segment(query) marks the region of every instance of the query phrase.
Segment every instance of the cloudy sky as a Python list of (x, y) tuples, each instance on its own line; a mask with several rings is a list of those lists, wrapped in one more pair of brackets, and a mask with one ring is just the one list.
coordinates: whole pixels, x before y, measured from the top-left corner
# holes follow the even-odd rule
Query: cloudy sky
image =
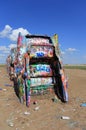
[(47, 35), (51, 36), (55, 34), (58, 34), (60, 47), (63, 61), (64, 64), (86, 64), (86, 0), (12, 0), (1, 0), (0, 3), (0, 63), (5, 63), (7, 55), (9, 55), (11, 47), (16, 46), (16, 42), (19, 31), (20, 32), (24, 35), (29, 34), (27, 33), (34, 34), (39, 34), (43, 35), (47, 34)]

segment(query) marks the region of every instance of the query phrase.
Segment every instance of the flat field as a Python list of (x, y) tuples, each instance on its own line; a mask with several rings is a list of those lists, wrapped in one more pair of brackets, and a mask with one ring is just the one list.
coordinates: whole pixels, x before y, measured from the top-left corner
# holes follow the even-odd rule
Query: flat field
[[(12, 84), (12, 81), (9, 80), (9, 77), (6, 71), (6, 67), (2, 65), (1, 67), (0, 65), (0, 130), (86, 130), (86, 106), (80, 106), (84, 103), (86, 103), (86, 70), (84, 69), (80, 69), (74, 68), (72, 69), (68, 68), (66, 69), (65, 67), (65, 72), (68, 77), (68, 89), (69, 99), (68, 103), (62, 103), (58, 98), (57, 102), (53, 102), (52, 99), (53, 97), (54, 99), (54, 93), (49, 93), (51, 94), (35, 97), (31, 97), (31, 104), (29, 108), (26, 107), (25, 104), (20, 104), (20, 103), (16, 95), (15, 94)], [(69, 119), (62, 119), (63, 116), (69, 117)], [(37, 104), (33, 104), (34, 99), (36, 102), (37, 100)], [(38, 111), (34, 109), (38, 107)]]

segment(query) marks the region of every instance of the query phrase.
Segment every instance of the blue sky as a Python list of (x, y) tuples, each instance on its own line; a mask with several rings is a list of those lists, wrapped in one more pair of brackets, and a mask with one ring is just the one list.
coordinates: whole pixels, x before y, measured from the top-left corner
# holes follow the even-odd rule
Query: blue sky
[(6, 58), (9, 53), (12, 46), (16, 44), (16, 40), (19, 32), (21, 31), (23, 35), (28, 34), (26, 33), (46, 35), (44, 34), (51, 36), (55, 34), (58, 34), (60, 47), (61, 48), (62, 58), (64, 64), (86, 64), (86, 0), (4, 0), (0, 0), (0, 63), (5, 63)]

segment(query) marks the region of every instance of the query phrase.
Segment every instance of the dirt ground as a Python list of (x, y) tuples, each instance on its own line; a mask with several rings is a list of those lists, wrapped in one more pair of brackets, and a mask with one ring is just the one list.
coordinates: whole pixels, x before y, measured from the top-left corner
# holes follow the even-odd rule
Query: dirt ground
[[(63, 103), (59, 100), (56, 101), (58, 102), (54, 102), (53, 103), (52, 98), (54, 98), (54, 94), (53, 93), (43, 96), (35, 97), (31, 97), (31, 104), (29, 108), (27, 108), (25, 104), (20, 104), (20, 103), (16, 95), (15, 94), (12, 84), (12, 82), (10, 81), (6, 71), (6, 68), (4, 67), (0, 67), (0, 130), (86, 130), (86, 108), (85, 106), (81, 106), (82, 103), (86, 103), (86, 71), (82, 70), (75, 70), (69, 69), (65, 70), (66, 73), (69, 79), (68, 84), (68, 89), (69, 99), (68, 103)], [(62, 119), (63, 116), (66, 116), (70, 118), (68, 119)], [(35, 100), (37, 101), (37, 104), (33, 104), (34, 99)], [(37, 111), (36, 109), (37, 107)]]

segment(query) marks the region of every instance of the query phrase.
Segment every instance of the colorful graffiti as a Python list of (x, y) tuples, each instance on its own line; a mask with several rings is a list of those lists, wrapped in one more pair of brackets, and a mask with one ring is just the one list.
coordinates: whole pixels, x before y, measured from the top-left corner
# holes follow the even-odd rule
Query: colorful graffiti
[[(23, 38), (21, 35), (21, 33), (19, 33), (19, 35), (16, 48), (11, 50), (11, 61), (13, 61), (12, 67), (14, 70), (13, 72), (17, 79), (16, 81), (18, 84), (18, 89), (20, 101), (21, 103), (23, 100), (23, 98), (26, 102), (26, 106), (29, 106), (30, 102), (30, 95), (34, 92), (40, 93), (46, 91), (44, 90), (49, 90), (49, 88), (55, 89), (55, 92), (59, 95), (60, 95), (62, 101), (68, 101), (67, 87), (64, 78), (65, 74), (60, 71), (63, 71), (63, 68), (58, 66), (62, 66), (60, 60), (59, 62), (59, 57), (56, 52), (58, 48), (58, 38), (56, 34), (53, 39), (53, 40), (50, 39), (52, 38), (45, 36), (36, 36), (34, 35), (30, 36), (29, 34), (29, 38), (23, 40)], [(50, 43), (51, 40), (52, 42), (54, 39), (54, 42)], [(15, 85), (15, 80), (14, 83)], [(16, 88), (16, 85), (15, 86)]]
[(30, 65), (30, 76), (34, 76), (32, 77), (39, 76), (52, 76), (52, 68), (51, 70), (50, 65), (44, 64), (39, 64), (37, 65)]
[(48, 45), (44, 46), (43, 45), (41, 46), (37, 46), (33, 45), (35, 46), (31, 46), (31, 51), (30, 56), (33, 57), (37, 58), (44, 57), (53, 57), (53, 47), (51, 46), (46, 46)]

